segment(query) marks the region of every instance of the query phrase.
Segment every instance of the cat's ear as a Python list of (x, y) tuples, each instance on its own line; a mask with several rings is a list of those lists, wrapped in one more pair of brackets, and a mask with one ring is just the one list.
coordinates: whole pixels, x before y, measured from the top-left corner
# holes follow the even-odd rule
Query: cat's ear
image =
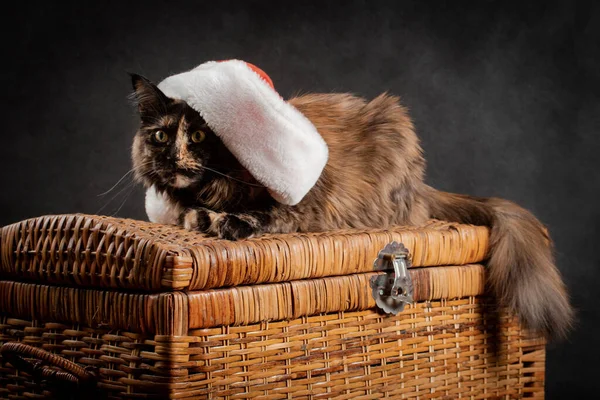
[(142, 120), (163, 114), (167, 111), (167, 105), (171, 100), (155, 85), (145, 77), (135, 74), (130, 74), (133, 88), (132, 98), (137, 105), (140, 116)]

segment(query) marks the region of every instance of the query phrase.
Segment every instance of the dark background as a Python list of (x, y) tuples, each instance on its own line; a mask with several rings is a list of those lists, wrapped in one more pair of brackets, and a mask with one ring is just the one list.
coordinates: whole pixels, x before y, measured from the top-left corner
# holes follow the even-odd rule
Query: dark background
[(566, 342), (549, 346), (547, 370), (547, 397), (553, 399), (588, 397), (599, 388), (597, 360), (600, 356), (599, 214), (598, 210), (600, 130), (600, 8), (592, 2), (522, 2), (488, 1), (458, 2), (369, 1), (331, 2), (191, 2), (93, 3), (79, 1), (70, 5), (21, 1), (3, 11), (2, 111), (0, 157), (0, 225), (43, 214), (80, 212), (109, 214), (144, 219), (143, 192), (126, 178), (108, 195), (100, 196), (130, 169), (130, 146), (136, 123), (134, 108), (127, 102), (130, 86), (127, 72), (140, 73), (156, 81), (212, 59), (240, 58), (261, 66), (271, 77), (280, 93), (350, 91), (370, 98), (386, 90), (400, 95), (411, 111), (429, 163), (428, 182), (438, 188), (456, 192), (509, 198), (532, 210), (550, 229), (556, 242), (558, 262), (580, 314), (577, 328)]

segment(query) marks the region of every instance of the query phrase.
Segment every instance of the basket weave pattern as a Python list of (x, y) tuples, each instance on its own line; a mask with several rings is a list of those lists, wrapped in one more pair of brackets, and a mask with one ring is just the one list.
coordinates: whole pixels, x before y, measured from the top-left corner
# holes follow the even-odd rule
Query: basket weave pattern
[(50, 216), (26, 220), (1, 228), (1, 245), (0, 276), (84, 287), (100, 287), (155, 291), (173, 289), (203, 290), (213, 288), (271, 282), (285, 282), (302, 279), (344, 275), (372, 271), (372, 262), (383, 247), (393, 241), (403, 242), (411, 253), (413, 266), (461, 265), (483, 261), (489, 244), (487, 228), (433, 221), (422, 227), (399, 227), (387, 230), (349, 230), (334, 232), (302, 234), (270, 235), (245, 241), (233, 242), (218, 240), (176, 227), (126, 219), (75, 214)]
[[(100, 392), (114, 399), (158, 398), (273, 399), (335, 399), (416, 398), (427, 399), (544, 397), (544, 341), (521, 330), (515, 320), (485, 297), (485, 267), (479, 264), (486, 256), (489, 235), (486, 228), (431, 221), (425, 227), (268, 236), (239, 243), (217, 240), (169, 226), (99, 216), (67, 215), (41, 217), (17, 223), (0, 229), (0, 343), (18, 342), (50, 352), (93, 371)], [(369, 285), (370, 278), (386, 272), (373, 272), (373, 262), (380, 250), (391, 241), (401, 241), (411, 252), (415, 303), (394, 317), (378, 312)], [(16, 369), (0, 356), (0, 399), (51, 398), (58, 388)]]
[[(97, 367), (102, 375), (98, 386), (116, 398), (136, 398), (142, 395), (159, 398), (255, 398), (276, 399), (297, 398), (416, 398), (499, 398), (543, 397), (543, 387), (545, 354), (543, 341), (524, 337), (518, 327), (505, 317), (495, 318), (481, 298), (470, 297), (459, 300), (424, 302), (411, 306), (396, 317), (383, 316), (372, 310), (321, 315), (288, 321), (192, 330), (185, 336), (156, 335), (152, 336), (110, 329), (51, 323), (44, 324), (19, 319), (3, 318), (0, 324), (0, 341), (18, 340), (52, 351), (82, 365)], [(6, 366), (0, 370), (0, 397), (11, 398), (32, 392), (36, 385), (25, 376)], [(496, 342), (495, 330), (501, 330), (504, 340)], [(33, 393), (43, 394), (44, 388), (39, 386)]]

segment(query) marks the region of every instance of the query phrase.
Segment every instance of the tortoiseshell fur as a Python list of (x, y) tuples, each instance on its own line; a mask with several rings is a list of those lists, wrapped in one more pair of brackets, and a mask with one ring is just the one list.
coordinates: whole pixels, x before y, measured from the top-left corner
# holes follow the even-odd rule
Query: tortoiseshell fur
[[(294, 206), (280, 204), (245, 170), (195, 111), (182, 101), (167, 98), (156, 86), (144, 78), (134, 75), (133, 83), (142, 123), (135, 137), (132, 154), (136, 177), (147, 186), (153, 185), (182, 209), (179, 222), (182, 226), (222, 238), (234, 240), (270, 233), (321, 231), (348, 228), (386, 227), (393, 225), (418, 225), (430, 218), (489, 226), (491, 230), (488, 283), (499, 302), (514, 309), (527, 327), (551, 335), (564, 336), (570, 326), (573, 314), (560, 274), (554, 264), (551, 243), (544, 227), (531, 213), (506, 200), (477, 198), (440, 192), (424, 184), (425, 161), (411, 119), (397, 97), (385, 93), (370, 101), (347, 94), (310, 94), (288, 100), (311, 121), (329, 146), (329, 160), (318, 182), (302, 201)], [(151, 137), (157, 130), (162, 130), (170, 136), (168, 142), (158, 145)], [(201, 144), (191, 143), (190, 134), (201, 129), (207, 136)]]

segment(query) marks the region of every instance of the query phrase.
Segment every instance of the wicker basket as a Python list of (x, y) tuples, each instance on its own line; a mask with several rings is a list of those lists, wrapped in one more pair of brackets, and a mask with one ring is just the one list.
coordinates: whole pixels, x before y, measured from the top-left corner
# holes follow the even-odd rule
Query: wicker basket
[[(237, 399), (338, 398), (499, 398), (543, 397), (545, 351), (543, 340), (523, 332), (511, 317), (484, 297), (484, 266), (477, 264), (485, 258), (489, 239), (486, 228), (433, 221), (423, 227), (268, 236), (241, 242), (220, 241), (173, 227), (136, 221), (84, 215), (36, 217), (1, 229), (0, 311), (0, 398), (78, 398), (92, 394), (109, 398), (218, 398)], [(374, 261), (388, 243), (401, 241), (410, 253), (413, 302), (396, 315), (384, 313), (377, 305), (371, 279), (379, 277), (394, 279), (394, 273), (374, 270)]]

